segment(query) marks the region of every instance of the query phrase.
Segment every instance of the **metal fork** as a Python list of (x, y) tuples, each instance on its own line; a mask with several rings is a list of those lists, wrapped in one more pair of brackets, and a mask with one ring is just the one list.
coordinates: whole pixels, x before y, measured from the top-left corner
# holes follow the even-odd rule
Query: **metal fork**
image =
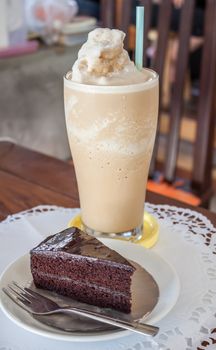
[(36, 292), (31, 289), (26, 287), (22, 287), (13, 281), (12, 283), (7, 286), (8, 287), (2, 289), (7, 296), (14, 302), (30, 314), (40, 316), (50, 315), (56, 313), (60, 313), (75, 314), (108, 324), (114, 326), (149, 336), (154, 336), (158, 333), (159, 329), (158, 327), (146, 324), (136, 321), (130, 321), (132, 322), (117, 319), (113, 317), (102, 314), (98, 312), (87, 310), (83, 308), (77, 307), (62, 307), (52, 300)]

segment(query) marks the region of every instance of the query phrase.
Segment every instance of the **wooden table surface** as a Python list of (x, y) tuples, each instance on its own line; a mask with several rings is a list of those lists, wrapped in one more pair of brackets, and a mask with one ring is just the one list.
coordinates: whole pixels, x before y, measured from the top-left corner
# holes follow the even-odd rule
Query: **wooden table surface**
[[(68, 163), (22, 147), (9, 142), (0, 142), (0, 220), (2, 220), (11, 214), (42, 204), (47, 204), (68, 207), (78, 207), (79, 203), (77, 187), (73, 165)], [(158, 204), (165, 204), (174, 205), (180, 207), (188, 207), (196, 210), (207, 216), (216, 227), (216, 214), (202, 208), (194, 208), (177, 201), (148, 191), (146, 200), (151, 203)]]

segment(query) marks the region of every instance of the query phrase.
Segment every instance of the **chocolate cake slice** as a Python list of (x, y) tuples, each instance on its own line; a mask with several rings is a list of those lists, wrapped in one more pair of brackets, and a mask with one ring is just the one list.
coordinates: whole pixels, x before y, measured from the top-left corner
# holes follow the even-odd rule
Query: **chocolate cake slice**
[(135, 268), (124, 258), (119, 254), (105, 245), (95, 238), (83, 232), (77, 228), (73, 227), (48, 237), (30, 252), (31, 258), (31, 270), (35, 285), (38, 287), (54, 291), (58, 293), (86, 303), (92, 304), (97, 306), (113, 308), (124, 312), (129, 313), (131, 309), (131, 278)]

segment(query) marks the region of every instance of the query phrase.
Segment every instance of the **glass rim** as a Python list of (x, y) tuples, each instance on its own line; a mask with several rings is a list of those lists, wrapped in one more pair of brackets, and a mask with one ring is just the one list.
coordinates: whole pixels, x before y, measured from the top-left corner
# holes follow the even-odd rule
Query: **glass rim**
[(158, 73), (153, 70), (149, 68), (144, 68), (141, 70), (146, 70), (152, 73), (152, 78), (143, 82), (136, 83), (124, 85), (103, 85), (85, 84), (77, 82), (71, 80), (66, 76), (72, 71), (68, 71), (63, 77), (65, 85), (66, 86), (70, 88), (74, 88), (76, 90), (84, 91), (88, 92), (103, 93), (109, 92), (109, 93), (113, 92), (118, 93), (127, 92), (140, 91), (151, 88), (155, 86), (159, 79), (159, 77)]

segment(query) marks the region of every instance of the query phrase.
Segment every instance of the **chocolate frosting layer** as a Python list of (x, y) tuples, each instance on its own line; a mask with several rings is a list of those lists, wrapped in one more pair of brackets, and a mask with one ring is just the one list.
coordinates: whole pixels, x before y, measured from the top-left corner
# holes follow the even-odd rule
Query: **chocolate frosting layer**
[(75, 255), (95, 258), (110, 261), (121, 264), (126, 265), (132, 269), (134, 269), (128, 261), (119, 254), (106, 246), (101, 242), (97, 239), (85, 233), (79, 229), (75, 227), (71, 227), (60, 232), (54, 235), (48, 237), (36, 247), (31, 250), (31, 253), (52, 252), (62, 252)]

